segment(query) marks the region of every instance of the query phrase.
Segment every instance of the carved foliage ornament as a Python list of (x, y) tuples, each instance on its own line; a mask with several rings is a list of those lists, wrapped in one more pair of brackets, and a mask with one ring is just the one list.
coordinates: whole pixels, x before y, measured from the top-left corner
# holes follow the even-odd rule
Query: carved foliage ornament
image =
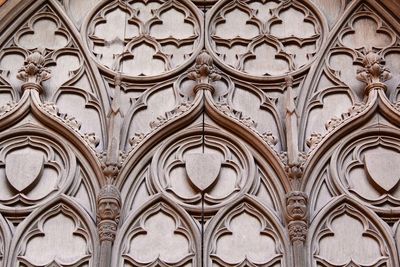
[(30, 86), (40, 91), (41, 92), (41, 82), (47, 80), (51, 77), (49, 69), (44, 67), (45, 59), (41, 53), (36, 51), (29, 55), (26, 59), (23, 67), (19, 71), (17, 78), (24, 82), (23, 88), (26, 88), (26, 86)]
[[(41, 104), (45, 111), (58, 121), (78, 132), (85, 141), (94, 147), (102, 143), (98, 137), (103, 134), (101, 97), (102, 93), (95, 79), (97, 71), (89, 68), (89, 64), (78, 42), (73, 36), (73, 32), (63, 20), (56, 7), (50, 2), (37, 9), (33, 15), (22, 14), (28, 18), (12, 36), (8, 36), (0, 51), (0, 74), (13, 93), (13, 102), (19, 101), (19, 88), (25, 89), (29, 88), (39, 91)], [(2, 109), (6, 112), (10, 105), (6, 104)]]
[(379, 54), (369, 51), (364, 57), (362, 62), (364, 67), (360, 69), (358, 69), (357, 74), (357, 79), (367, 84), (366, 92), (367, 94), (369, 90), (372, 86), (379, 87), (387, 87), (382, 83), (392, 78), (389, 70), (383, 66), (383, 58)]

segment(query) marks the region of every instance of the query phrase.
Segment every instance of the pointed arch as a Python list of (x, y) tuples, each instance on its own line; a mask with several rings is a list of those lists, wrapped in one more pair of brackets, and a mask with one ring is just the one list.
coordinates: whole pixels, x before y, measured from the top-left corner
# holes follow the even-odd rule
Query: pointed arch
[[(200, 241), (199, 230), (193, 219), (189, 217), (185, 211), (169, 199), (160, 194), (154, 196), (138, 210), (129, 214), (127, 218), (123, 223), (116, 237), (114, 244), (112, 266), (122, 266), (123, 262), (127, 262), (137, 266), (148, 266), (159, 263), (162, 266), (183, 266), (189, 263), (195, 267), (200, 261)], [(162, 228), (164, 231), (156, 233), (152, 231)], [(154, 239), (155, 235), (159, 235), (157, 239)], [(165, 242), (160, 242), (165, 238)], [(171, 250), (172, 246), (175, 250)]]
[[(99, 242), (94, 220), (81, 206), (69, 197), (63, 195), (56, 199), (52, 200), (30, 214), (17, 228), (12, 241), (10, 255), (6, 266), (11, 267), (17, 262), (28, 264), (43, 265), (52, 263), (57, 264), (81, 264), (85, 263), (91, 266), (97, 266), (98, 246)], [(63, 223), (64, 231), (59, 231), (59, 223)], [(58, 241), (58, 246), (53, 243)]]
[[(21, 215), (30, 212), (49, 200), (63, 194), (74, 196), (83, 197), (87, 207), (93, 210), (95, 203), (95, 195), (99, 190), (101, 181), (96, 174), (101, 172), (100, 168), (97, 163), (93, 164), (93, 154), (85, 154), (85, 150), (81, 151), (80, 146), (87, 147), (82, 141), (75, 139), (81, 145), (77, 146), (73, 139), (69, 138), (68, 132), (64, 131), (60, 134), (55, 134), (53, 126), (42, 122), (43, 114), (38, 118), (32, 110), (32, 114), (25, 114), (36, 107), (27, 93), (23, 98), (14, 110), (8, 114), (0, 122), (1, 127), (0, 138), (2, 145), (1, 154), (2, 184), (2, 212)], [(15, 178), (20, 176), (19, 172), (25, 170), (31, 176), (29, 181)], [(25, 204), (16, 209), (13, 205), (21, 201)], [(11, 184), (13, 195), (8, 196), (8, 189)], [(60, 129), (65, 129), (63, 125), (59, 123)], [(37, 170), (36, 176), (30, 172)], [(53, 124), (58, 122), (49, 119)], [(34, 168), (29, 170), (25, 168)]]
[(331, 147), (340, 142), (346, 135), (350, 138), (363, 135), (363, 132), (358, 129), (375, 127), (380, 133), (380, 128), (388, 126), (383, 121), (381, 125), (379, 121), (376, 123), (370, 120), (381, 116), (389, 122), (388, 127), (389, 125), (388, 132), (390, 136), (394, 133), (390, 133), (390, 127), (398, 127), (400, 124), (400, 113), (396, 106), (387, 99), (384, 91), (379, 89), (373, 91), (369, 94), (365, 104), (356, 106), (347, 113), (344, 113), (341, 119), (332, 127), (330, 132), (321, 138), (311, 152), (307, 162), (304, 176), (305, 178), (302, 183), (302, 187), (306, 188), (311, 178), (313, 170), (327, 152), (331, 150)]
[[(322, 266), (328, 266), (332, 265), (343, 266), (347, 264), (360, 264), (363, 266), (378, 266), (382, 265), (395, 266), (399, 265), (395, 244), (389, 228), (376, 214), (346, 196), (342, 195), (324, 207), (322, 212), (315, 217), (311, 223), (307, 240), (307, 247), (310, 257), (310, 266), (315, 266), (316, 262)], [(335, 242), (340, 242), (341, 246), (347, 248), (340, 251), (332, 249)]]
[[(216, 264), (218, 266), (225, 266), (229, 265), (240, 266), (254, 266), (263, 265), (267, 266), (275, 264), (285, 266), (290, 262), (288, 257), (289, 253), (289, 245), (282, 222), (274, 213), (274, 212), (250, 195), (246, 195), (221, 209), (207, 224), (205, 235), (205, 247), (204, 262), (208, 265)], [(234, 220), (238, 220), (238, 224), (235, 224)]]

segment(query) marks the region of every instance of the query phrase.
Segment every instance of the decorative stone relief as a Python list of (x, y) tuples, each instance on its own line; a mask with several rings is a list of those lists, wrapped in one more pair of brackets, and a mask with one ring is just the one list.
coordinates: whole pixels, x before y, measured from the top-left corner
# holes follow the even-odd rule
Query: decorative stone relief
[[(284, 139), (283, 132), (283, 124), (280, 120), (279, 115), (279, 109), (277, 103), (276, 98), (269, 96), (270, 90), (239, 81), (237, 83), (231, 80), (230, 76), (222, 75), (221, 81), (223, 81), (226, 86), (221, 86), (216, 91), (217, 96), (214, 100), (216, 108), (221, 112), (244, 126), (250, 131), (261, 138), (266, 144), (270, 146), (273, 150), (280, 151), (282, 146), (281, 140)], [(276, 90), (281, 92), (283, 86), (279, 85)]]
[[(388, 246), (382, 236), (382, 234), (372, 222), (365, 216), (348, 204), (342, 204), (329, 214), (318, 229), (316, 240), (315, 248), (313, 253), (314, 257), (314, 263), (318, 266), (381, 266), (394, 266), (393, 261), (390, 257)], [(339, 246), (343, 249), (332, 249)]]
[(303, 68), (311, 62), (315, 54), (321, 46), (322, 34), (321, 23), (313, 11), (297, 1), (263, 1), (259, 2), (234, 0), (236, 1), (222, 1), (214, 6), (211, 12), (208, 31), (210, 36), (208, 39), (209, 45), (220, 61), (226, 64), (231, 68), (251, 76), (281, 76), (288, 72), (292, 72)]
[(68, 186), (72, 183), (74, 169), (76, 164), (75, 159), (69, 149), (63, 148), (55, 142), (42, 137), (32, 135), (28, 136), (20, 135), (16, 135), (0, 142), (0, 171), (1, 177), (0, 202), (3, 209), (10, 210), (29, 210), (46, 201), (49, 197), (60, 193), (60, 190), (65, 191)]
[(210, 238), (209, 257), (207, 265), (214, 266), (284, 266), (284, 260), (282, 256), (282, 245), (278, 233), (267, 217), (258, 210), (245, 202), (240, 204), (225, 216), (214, 230), (214, 235)]
[[(204, 193), (204, 212), (212, 212), (217, 210), (222, 206), (243, 194), (253, 181), (254, 177), (254, 165), (246, 148), (242, 147), (226, 136), (223, 137), (218, 134), (215, 129), (206, 129), (207, 134), (204, 137), (204, 145), (202, 136), (200, 132), (189, 131), (190, 135), (181, 137), (177, 135), (173, 138), (169, 139), (163, 146), (159, 148), (153, 159), (151, 168), (152, 174), (152, 182), (157, 191), (161, 191), (176, 202), (182, 205), (186, 208), (197, 213), (201, 211), (202, 189), (207, 189)], [(206, 163), (204, 160), (210, 161), (212, 167), (208, 167), (207, 176), (207, 182), (199, 180), (200, 172), (193, 175), (199, 167)], [(203, 160), (202, 163), (193, 164), (193, 160)], [(205, 157), (201, 155), (207, 155), (208, 159), (201, 159)], [(201, 152), (204, 148), (204, 154)]]
[(162, 201), (152, 206), (139, 215), (129, 228), (122, 228), (128, 232), (123, 236), (124, 246), (122, 254), (116, 261), (121, 262), (122, 266), (166, 266), (170, 267), (175, 266), (197, 266), (196, 253), (196, 244), (193, 238), (193, 234), (185, 221), (181, 218), (179, 214)]
[[(99, 137), (103, 137), (104, 125), (104, 97), (99, 84), (96, 80), (96, 70), (91, 69), (84, 52), (80, 49), (80, 45), (69, 26), (63, 20), (61, 15), (57, 13), (56, 8), (50, 3), (46, 3), (27, 19), (12, 36), (8, 36), (5, 43), (3, 43), (0, 58), (2, 73), (4, 79), (16, 96), (26, 88), (30, 87), (35, 88), (41, 93), (42, 102), (50, 102), (56, 104), (61, 112), (67, 113), (81, 121), (80, 130), (82, 134), (87, 133)], [(21, 55), (25, 58), (23, 63), (18, 66), (16, 62), (20, 63)], [(10, 76), (15, 74), (24, 84)], [(98, 143), (102, 148), (103, 140), (99, 139)], [(16, 101), (20, 98), (14, 96), (12, 101)], [(4, 65), (4, 60), (13, 64)], [(50, 77), (50, 73), (57, 73), (55, 74)]]
[(348, 193), (364, 203), (374, 208), (379, 211), (389, 214), (399, 213), (398, 206), (400, 202), (400, 189), (399, 184), (400, 180), (397, 169), (400, 163), (399, 139), (388, 136), (379, 136), (371, 134), (369, 136), (350, 141), (338, 148), (337, 153), (335, 153), (331, 160), (332, 170), (332, 178), (344, 192)]
[[(23, 241), (18, 252), (18, 263), (24, 266), (66, 266), (70, 265), (81, 266), (85, 264), (92, 267), (92, 246), (89, 234), (84, 223), (80, 220), (78, 215), (71, 209), (63, 204), (58, 204), (43, 215), (25, 231)], [(58, 228), (62, 225), (63, 231)]]
[(41, 94), (43, 89), (42, 89), (41, 85), (42, 81), (48, 80), (51, 77), (50, 72), (47, 68), (44, 67), (45, 59), (40, 52), (36, 51), (28, 56), (24, 62), (24, 66), (20, 69), (18, 73), (17, 78), (24, 82), (22, 89), (29, 87), (32, 87), (39, 91)]
[(127, 75), (136, 77), (155, 76), (165, 73), (169, 73), (173, 70), (187, 64), (189, 60), (198, 52), (201, 28), (200, 15), (189, 1), (127, 1), (115, 0), (97, 8), (93, 16), (86, 27), (88, 37), (86, 41), (90, 49), (100, 64), (107, 69), (121, 72)]
[(356, 78), (361, 81), (367, 84), (366, 93), (368, 94), (372, 87), (380, 87), (385, 86), (383, 83), (392, 78), (389, 70), (383, 66), (382, 61), (383, 63), (383, 58), (379, 54), (369, 51), (364, 57), (362, 62), (363, 68), (358, 69)]
[[(383, 88), (388, 86), (382, 84), (392, 77), (384, 65), (386, 53), (391, 66), (396, 66), (393, 62), (399, 53), (398, 36), (384, 18), (363, 4), (358, 4), (354, 11), (341, 21), (342, 26), (325, 53), (326, 60), (324, 64), (320, 64), (319, 70), (315, 72), (308, 99), (304, 119), (307, 123), (305, 135), (308, 139), (313, 134), (324, 134), (345, 121), (339, 117), (351, 109), (356, 109), (365, 103), (365, 96), (369, 90), (379, 82)], [(396, 73), (396, 81), (389, 83), (389, 94), (393, 94), (398, 84)], [(363, 83), (367, 83), (367, 89)]]
[(113, 242), (116, 234), (117, 228), (120, 218), (121, 198), (118, 189), (114, 186), (109, 184), (104, 186), (97, 197), (97, 221), (100, 241), (109, 241)]
[(304, 243), (307, 233), (307, 229), (308, 227), (306, 222), (307, 220), (307, 208), (308, 198), (306, 194), (302, 192), (296, 191), (292, 191), (287, 195), (286, 200), (286, 215), (288, 222), (289, 236), (292, 242), (300, 241)]
[(216, 267), (279, 267), (395, 267), (399, 266), (400, 227), (399, 142), (398, 127), (400, 120), (400, 40), (398, 32), (400, 6), (397, 1), (329, 0), (9, 0), (3, 6), (0, 1), (0, 202), (0, 265), (6, 267), (111, 267), (194, 267), (202, 265)]

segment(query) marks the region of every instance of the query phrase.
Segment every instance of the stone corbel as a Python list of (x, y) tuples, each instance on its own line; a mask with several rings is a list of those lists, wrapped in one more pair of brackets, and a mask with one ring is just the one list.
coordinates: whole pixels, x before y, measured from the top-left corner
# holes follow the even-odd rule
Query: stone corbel
[(293, 246), (293, 251), (294, 267), (302, 267), (306, 266), (306, 260), (305, 243), (308, 231), (308, 196), (304, 192), (298, 191), (292, 191), (287, 194), (286, 199), (286, 212), (285, 216), (286, 218), (288, 231), (290, 240)]
[(121, 204), (121, 197), (118, 188), (110, 184), (106, 184), (101, 190), (97, 197), (97, 226), (100, 242), (100, 252), (99, 267), (107, 267), (111, 266), (111, 261), (112, 245), (115, 239), (116, 234), (120, 218)]

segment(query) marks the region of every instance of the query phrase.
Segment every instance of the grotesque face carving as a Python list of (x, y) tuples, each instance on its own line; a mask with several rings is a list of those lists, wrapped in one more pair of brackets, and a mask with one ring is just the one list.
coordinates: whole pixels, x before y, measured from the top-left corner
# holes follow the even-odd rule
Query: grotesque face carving
[(97, 217), (98, 221), (109, 220), (118, 221), (119, 219), (121, 204), (121, 200), (118, 189), (112, 185), (107, 185), (103, 187), (98, 196), (97, 203)]
[(119, 215), (120, 210), (120, 206), (117, 200), (116, 199), (108, 198), (109, 199), (103, 198), (105, 199), (100, 199), (98, 205), (98, 212), (102, 220), (115, 220)]
[(287, 213), (290, 219), (295, 220), (304, 220), (307, 214), (307, 197), (304, 193), (300, 192), (292, 192), (287, 196), (286, 203), (287, 209)]

